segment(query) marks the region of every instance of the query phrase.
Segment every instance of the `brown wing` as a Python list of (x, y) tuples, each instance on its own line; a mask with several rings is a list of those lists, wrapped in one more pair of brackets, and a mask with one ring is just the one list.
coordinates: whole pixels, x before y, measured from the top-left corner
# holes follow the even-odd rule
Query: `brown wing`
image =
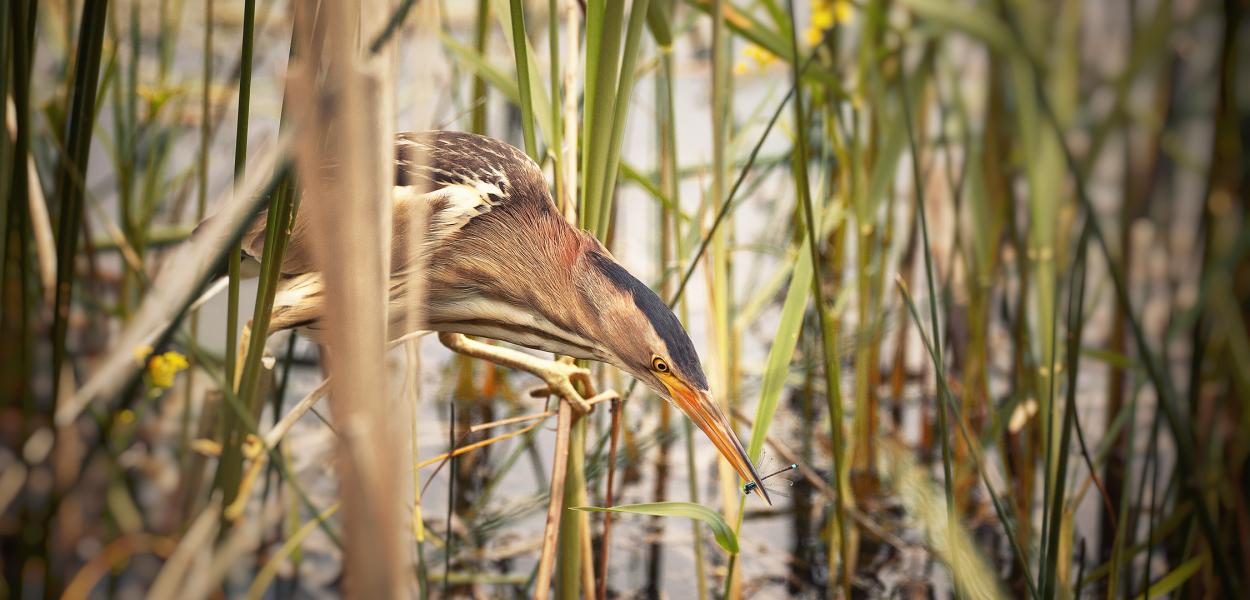
[[(518, 149), (502, 141), (475, 134), (446, 131), (398, 133), (395, 143), (395, 187), (408, 189), (393, 195), (394, 269), (402, 268), (413, 251), (402, 244), (409, 236), (414, 222), (425, 221), (424, 214), (428, 210), (427, 242), (436, 242), (464, 228), (475, 219), (495, 212), (497, 218), (505, 218), (520, 211), (556, 212), (542, 172), (535, 162)], [(281, 267), (284, 274), (291, 275), (311, 272), (316, 270), (310, 245), (311, 233), (305, 213), (299, 212)], [(263, 253), (267, 211), (259, 214), (242, 237), (241, 246), (245, 253), (258, 260)]]

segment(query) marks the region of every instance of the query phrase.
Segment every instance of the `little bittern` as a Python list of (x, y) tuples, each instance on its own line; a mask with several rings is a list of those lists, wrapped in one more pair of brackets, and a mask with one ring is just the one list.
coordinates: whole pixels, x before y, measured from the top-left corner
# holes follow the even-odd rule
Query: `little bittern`
[[(733, 468), (767, 501), (760, 478), (725, 414), (712, 397), (698, 354), (682, 325), (665, 303), (650, 289), (621, 266), (596, 238), (570, 225), (556, 208), (539, 166), (521, 151), (501, 141), (478, 135), (443, 131), (399, 134), (395, 144), (396, 186), (421, 192), (394, 195), (390, 301), (392, 338), (420, 329), (436, 331), (451, 349), (536, 372), (553, 388), (571, 389), (567, 377), (585, 373), (561, 363), (540, 361), (551, 368), (538, 367), (539, 359), (505, 349), (476, 345), (456, 333), (480, 336), (539, 350), (612, 364), (635, 377), (684, 412), (708, 437)], [(318, 330), (323, 312), (322, 284), (311, 257), (306, 223), (297, 217), (282, 265), (282, 276), (268, 333), (291, 328)], [(403, 321), (413, 265), (424, 265), (421, 322), (409, 326)], [(242, 242), (245, 254), (261, 257), (265, 227), (263, 214), (249, 229)], [(415, 254), (406, 247), (414, 214), (424, 214), (427, 227)]]

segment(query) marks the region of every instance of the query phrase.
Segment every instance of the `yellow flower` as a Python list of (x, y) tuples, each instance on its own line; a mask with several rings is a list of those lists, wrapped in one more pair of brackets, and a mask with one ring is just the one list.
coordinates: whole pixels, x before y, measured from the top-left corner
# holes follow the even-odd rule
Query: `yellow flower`
[(760, 46), (752, 44), (745, 47), (743, 51), (746, 55), (754, 60), (761, 67), (776, 61), (777, 57), (767, 50)]
[(749, 72), (749, 67), (746, 62), (740, 61), (735, 64), (733, 69), (734, 75), (739, 76), (743, 76)]
[(843, 24), (851, 22), (853, 14), (853, 6), (849, 0), (835, 0), (833, 4), (833, 10), (834, 20), (838, 23)]
[(811, 13), (811, 27), (805, 32), (807, 41), (811, 46), (819, 43), (823, 37), (825, 31), (829, 30), (836, 24), (844, 24), (851, 21), (853, 14), (853, 6), (850, 0), (814, 0)]
[(810, 27), (805, 32), (805, 40), (809, 46), (814, 46), (820, 43), (823, 38), (823, 30), (815, 27)]
[(183, 355), (174, 351), (169, 351), (162, 354), (153, 356), (149, 359), (147, 371), (152, 388), (165, 389), (171, 387), (177, 373), (188, 368), (189, 364)]
[(833, 5), (826, 5), (814, 8), (812, 15), (812, 28), (820, 30), (825, 30), (833, 26), (835, 22), (835, 14)]
[(135, 348), (133, 352), (133, 356), (138, 366), (143, 366), (148, 356), (153, 353), (153, 348), (148, 345), (142, 345)]

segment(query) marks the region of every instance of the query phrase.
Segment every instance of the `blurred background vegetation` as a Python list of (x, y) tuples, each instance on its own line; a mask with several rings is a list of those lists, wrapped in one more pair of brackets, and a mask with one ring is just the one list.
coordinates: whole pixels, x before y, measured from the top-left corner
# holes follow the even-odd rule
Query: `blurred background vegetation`
[[(679, 413), (611, 368), (595, 367), (597, 382), (625, 399), (574, 424), (563, 507), (671, 502), (634, 513), (566, 512), (553, 585), (558, 596), (665, 597), (1241, 597), (1250, 591), (1250, 193), (1250, 4), (1243, 0), (482, 0), (367, 2), (354, 29), (361, 56), (379, 55), (396, 131), (442, 128), (484, 133), (514, 143), (544, 164), (556, 201), (676, 308), (762, 471), (799, 465), (771, 507), (743, 496), (738, 479)], [(262, 446), (283, 414), (324, 390), (316, 345), (285, 333), (235, 353), (242, 322), (267, 319), (275, 273), (245, 280), (232, 264), (229, 289), (202, 303), (234, 245), (214, 247), (202, 270), (179, 263), (194, 226), (226, 204), (298, 211), (287, 132), (288, 71), (300, 54), (299, 11), (324, 27), (316, 0), (5, 0), (0, 15), (2, 294), (0, 298), (0, 595), (9, 597), (324, 596), (351, 589), (350, 554), (369, 555), (339, 519), (334, 416), (303, 418)], [(551, 469), (554, 414), (523, 392), (534, 382), (410, 339), (387, 356), (403, 465), (400, 567), (410, 581), (398, 596), (535, 596)], [(113, 363), (123, 365), (118, 385), (91, 392)], [(447, 451), (482, 442), (448, 461)]]

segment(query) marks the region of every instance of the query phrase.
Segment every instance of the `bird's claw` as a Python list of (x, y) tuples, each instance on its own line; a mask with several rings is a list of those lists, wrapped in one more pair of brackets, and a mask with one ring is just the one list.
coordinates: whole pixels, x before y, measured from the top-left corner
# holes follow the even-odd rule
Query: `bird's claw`
[(546, 389), (547, 393), (558, 395), (569, 404), (580, 416), (589, 413), (593, 407), (575, 388), (574, 383), (579, 381), (588, 387), (590, 383), (590, 370), (576, 366), (571, 359), (563, 357), (555, 362), (543, 373), (542, 377), (547, 385)]

